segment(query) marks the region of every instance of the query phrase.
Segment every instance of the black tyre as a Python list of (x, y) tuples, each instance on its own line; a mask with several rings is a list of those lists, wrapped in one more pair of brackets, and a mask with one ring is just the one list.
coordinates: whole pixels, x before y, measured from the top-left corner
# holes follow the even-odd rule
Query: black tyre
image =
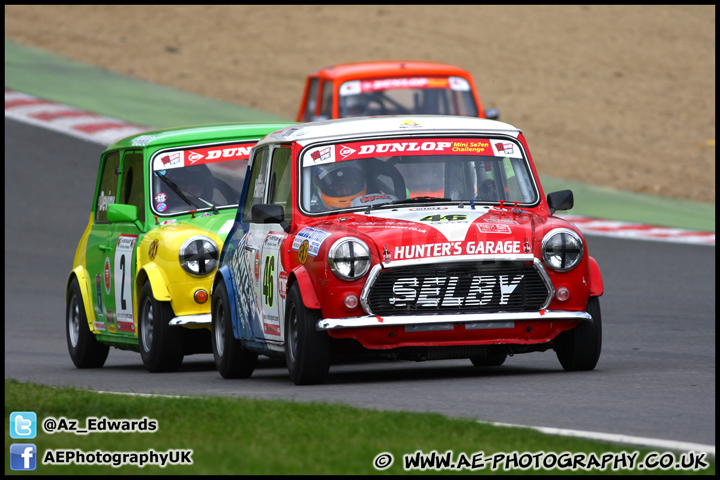
[(327, 333), (316, 329), (317, 322), (322, 318), (319, 310), (306, 308), (303, 303), (298, 285), (296, 282), (290, 289), (286, 308), (285, 331), (285, 349), (287, 366), (293, 382), (298, 385), (322, 384), (328, 374), (330, 363), (330, 340)]
[(68, 289), (66, 299), (66, 336), (69, 353), (73, 362), (77, 368), (99, 368), (103, 366), (109, 353), (109, 346), (98, 342), (89, 328), (83, 300), (77, 279), (73, 278)]
[(567, 371), (576, 371), (593, 370), (597, 363), (601, 352), (602, 338), (601, 312), (599, 302), (599, 297), (590, 297), (585, 311), (592, 316), (592, 322), (584, 321), (572, 330), (562, 332), (555, 340), (556, 345), (555, 350), (562, 367)]
[(503, 350), (496, 349), (488, 351), (487, 356), (481, 357), (471, 357), (470, 359), (474, 366), (479, 367), (484, 367), (501, 366), (506, 361), (507, 353)]
[(139, 314), (139, 341), (140, 353), (144, 364), (148, 371), (155, 373), (160, 372), (173, 372), (178, 370), (183, 360), (184, 355), (183, 334), (182, 327), (168, 325), (174, 316), (170, 303), (156, 300), (153, 294), (151, 285), (149, 281), (145, 284), (141, 293), (138, 310)]
[(223, 378), (250, 378), (257, 364), (258, 355), (244, 348), (240, 340), (236, 339), (233, 334), (229, 297), (225, 283), (221, 279), (214, 290), (212, 300), (212, 349), (217, 369)]

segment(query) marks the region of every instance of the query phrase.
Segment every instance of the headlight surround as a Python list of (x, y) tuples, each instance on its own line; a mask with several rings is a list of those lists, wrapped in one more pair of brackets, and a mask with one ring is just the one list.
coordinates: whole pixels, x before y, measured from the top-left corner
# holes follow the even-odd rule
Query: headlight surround
[(328, 262), (332, 271), (341, 279), (352, 281), (362, 277), (369, 271), (371, 264), (371, 258), (370, 251), (366, 243), (359, 239), (352, 237), (345, 237), (335, 242), (329, 250), (328, 257)]
[(205, 236), (197, 235), (189, 238), (184, 242), (179, 250), (179, 258), (180, 264), (185, 271), (190, 274), (196, 276), (204, 276), (213, 272), (217, 268), (219, 257), (219, 250), (217, 244), (211, 239)]
[(560, 272), (565, 272), (571, 270), (579, 264), (584, 254), (584, 248), (582, 240), (576, 232), (566, 228), (559, 228), (551, 231), (545, 235), (542, 241), (542, 251), (544, 263), (554, 270)]

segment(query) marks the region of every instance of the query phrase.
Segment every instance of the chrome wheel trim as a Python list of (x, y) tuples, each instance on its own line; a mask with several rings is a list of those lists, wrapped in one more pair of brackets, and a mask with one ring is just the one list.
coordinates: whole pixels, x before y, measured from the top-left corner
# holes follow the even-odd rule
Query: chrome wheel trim
[(224, 337), (225, 335), (224, 308), (222, 300), (218, 300), (216, 304), (216, 314), (213, 318), (214, 322), (213, 327), (215, 336), (215, 340), (217, 353), (219, 357), (223, 357), (224, 353)]
[(295, 363), (297, 355), (297, 330), (298, 326), (297, 311), (294, 304), (290, 306), (289, 316), (288, 329), (286, 342), (288, 343), (288, 355), (291, 363)]
[(141, 323), (141, 338), (142, 346), (145, 352), (150, 352), (153, 338), (153, 324), (154, 318), (152, 304), (149, 298), (145, 298), (142, 306)]
[(71, 298), (69, 309), (68, 333), (72, 347), (75, 348), (78, 346), (80, 331), (80, 317), (79, 304), (77, 296), (73, 295)]

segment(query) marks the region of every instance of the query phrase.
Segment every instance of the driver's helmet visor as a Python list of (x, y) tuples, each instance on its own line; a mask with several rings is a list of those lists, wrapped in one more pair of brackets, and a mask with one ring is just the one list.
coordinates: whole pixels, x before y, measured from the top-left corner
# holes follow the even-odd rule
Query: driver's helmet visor
[(355, 166), (347, 165), (333, 165), (329, 167), (318, 167), (319, 171), (318, 176), (318, 185), (322, 193), (328, 196), (335, 197), (345, 197), (360, 194), (364, 188), (363, 173), (361, 169)]

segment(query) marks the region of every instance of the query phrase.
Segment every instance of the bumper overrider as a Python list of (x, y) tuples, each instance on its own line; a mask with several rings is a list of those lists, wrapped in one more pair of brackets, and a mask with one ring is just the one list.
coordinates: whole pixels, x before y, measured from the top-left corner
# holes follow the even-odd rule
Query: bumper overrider
[(508, 328), (515, 322), (565, 320), (592, 321), (591, 315), (583, 311), (547, 310), (556, 290), (540, 260), (532, 254), (513, 255), (488, 255), (481, 258), (471, 255), (442, 258), (391, 261), (375, 265), (370, 271), (359, 301), (368, 314), (363, 316), (320, 319), (317, 324), (317, 330), (372, 327), (415, 326), (422, 330), (436, 325), (441, 329), (443, 324), (464, 324), (465, 330), (501, 328)]

